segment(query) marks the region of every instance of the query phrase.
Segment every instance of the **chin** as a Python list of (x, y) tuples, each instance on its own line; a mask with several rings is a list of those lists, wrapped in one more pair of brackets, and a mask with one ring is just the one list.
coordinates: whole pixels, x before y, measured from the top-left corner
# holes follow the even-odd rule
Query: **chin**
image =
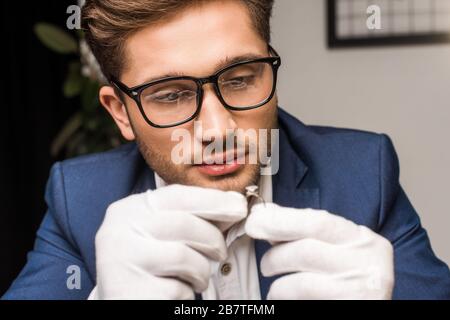
[(241, 193), (245, 193), (245, 188), (250, 185), (254, 185), (258, 183), (259, 177), (259, 171), (260, 169), (258, 165), (245, 165), (240, 170), (233, 173), (219, 176), (209, 176), (201, 173), (194, 167), (189, 168), (189, 174), (185, 175), (186, 180), (183, 184), (192, 185), (207, 188), (211, 188), (226, 191), (235, 191)]

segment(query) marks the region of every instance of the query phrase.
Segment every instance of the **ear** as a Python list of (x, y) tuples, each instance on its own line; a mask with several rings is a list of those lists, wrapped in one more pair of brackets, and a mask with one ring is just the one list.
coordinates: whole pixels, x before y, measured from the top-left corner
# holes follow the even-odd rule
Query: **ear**
[(99, 95), (100, 101), (104, 108), (108, 111), (119, 128), (123, 136), (126, 140), (133, 141), (135, 137), (126, 108), (124, 104), (116, 94), (113, 88), (109, 86), (105, 86), (100, 89)]

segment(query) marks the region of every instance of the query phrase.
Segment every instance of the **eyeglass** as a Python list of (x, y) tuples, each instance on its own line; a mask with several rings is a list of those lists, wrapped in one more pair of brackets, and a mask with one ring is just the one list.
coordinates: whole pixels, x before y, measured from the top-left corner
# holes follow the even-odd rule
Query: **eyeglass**
[(269, 102), (275, 94), (277, 78), (277, 72), (281, 64), (281, 59), (275, 50), (269, 45), (269, 50), (273, 56), (243, 61), (228, 66), (205, 78), (199, 78), (187, 76), (168, 77), (130, 88), (116, 79), (109, 80), (113, 85), (135, 101), (143, 117), (148, 124), (157, 128), (167, 128), (177, 126), (188, 122), (197, 117), (201, 110), (204, 93), (203, 86), (209, 83), (213, 84), (214, 90), (221, 103), (229, 110), (242, 111), (258, 108)]

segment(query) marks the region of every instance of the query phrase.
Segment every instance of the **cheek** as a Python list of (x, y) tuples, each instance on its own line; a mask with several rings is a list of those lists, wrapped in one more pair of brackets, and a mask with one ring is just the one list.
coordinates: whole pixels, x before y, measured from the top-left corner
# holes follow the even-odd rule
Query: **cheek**
[(152, 150), (153, 153), (156, 153), (164, 157), (168, 154), (170, 155), (171, 150), (172, 146), (175, 142), (171, 141), (171, 130), (167, 129), (154, 128), (149, 125), (144, 121), (142, 125), (140, 124), (135, 127), (135, 133), (138, 141), (146, 146), (146, 148)]
[(172, 151), (178, 150), (181, 144), (189, 154), (192, 142), (191, 140), (193, 135), (190, 123), (180, 126), (172, 128), (155, 128), (146, 123), (144, 119), (143, 124), (140, 124), (135, 129), (137, 138), (141, 144), (143, 144), (154, 153), (156, 153), (160, 156), (168, 161), (172, 155)]
[(263, 107), (248, 111), (240, 117), (236, 119), (237, 127), (244, 129), (266, 129), (273, 128), (275, 124), (277, 113), (277, 108), (276, 103), (269, 103)]

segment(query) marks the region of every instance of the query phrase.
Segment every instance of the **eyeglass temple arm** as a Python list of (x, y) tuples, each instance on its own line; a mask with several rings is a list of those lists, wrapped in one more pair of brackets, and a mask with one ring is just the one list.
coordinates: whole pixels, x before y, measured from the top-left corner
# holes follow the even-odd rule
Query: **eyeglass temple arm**
[(126, 105), (125, 102), (125, 98), (124, 94), (128, 96), (133, 99), (135, 99), (135, 98), (132, 94), (129, 88), (125, 85), (119, 81), (115, 79), (110, 79), (109, 82), (124, 105)]
[(113, 78), (109, 81), (112, 86), (124, 93), (127, 93), (128, 95), (129, 90), (130, 89), (118, 80), (114, 78)]
[(269, 44), (268, 45), (268, 49), (270, 54), (272, 54), (276, 57), (280, 57), (280, 56), (276, 50)]

